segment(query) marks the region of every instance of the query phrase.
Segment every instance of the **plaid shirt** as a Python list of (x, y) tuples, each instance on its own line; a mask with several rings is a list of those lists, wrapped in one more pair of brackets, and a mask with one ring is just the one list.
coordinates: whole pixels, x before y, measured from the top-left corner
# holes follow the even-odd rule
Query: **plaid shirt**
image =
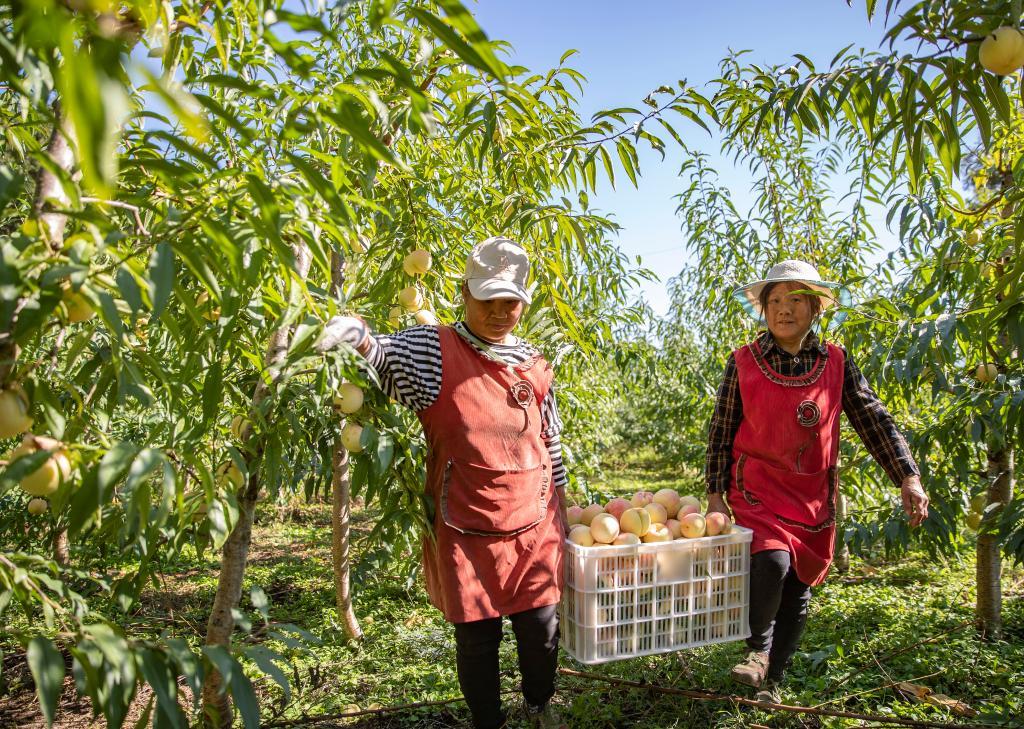
[[(847, 353), (845, 360), (842, 399), (843, 410), (868, 450), (895, 484), (900, 485), (904, 477), (920, 473), (905, 438), (896, 427), (893, 419)], [(714, 411), (710, 422), (705, 475), (708, 493), (724, 493), (730, 485), (733, 441), (744, 415), (735, 356), (730, 354), (718, 392)], [(799, 355), (793, 356), (776, 344), (771, 334), (766, 331), (759, 335), (758, 342), (769, 366), (783, 376), (800, 376), (813, 363), (817, 354), (827, 356), (827, 347), (812, 332)]]

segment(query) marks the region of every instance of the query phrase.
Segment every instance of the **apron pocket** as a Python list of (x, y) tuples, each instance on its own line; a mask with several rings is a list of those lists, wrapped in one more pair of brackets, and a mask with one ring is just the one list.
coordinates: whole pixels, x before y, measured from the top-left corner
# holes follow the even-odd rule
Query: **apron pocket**
[(800, 473), (778, 468), (760, 459), (740, 454), (735, 463), (735, 483), (747, 502), (753, 504), (762, 504), (785, 523), (811, 530), (826, 528), (834, 523), (834, 509), (836, 486), (836, 468), (831, 468), (815, 473)]
[(549, 481), (546, 464), (540, 464), (532, 468), (516, 470), (495, 469), (451, 458), (446, 464), (441, 493), (441, 514), (445, 524), (463, 533), (490, 535), (510, 535), (529, 529), (542, 521), (546, 514), (548, 485)]

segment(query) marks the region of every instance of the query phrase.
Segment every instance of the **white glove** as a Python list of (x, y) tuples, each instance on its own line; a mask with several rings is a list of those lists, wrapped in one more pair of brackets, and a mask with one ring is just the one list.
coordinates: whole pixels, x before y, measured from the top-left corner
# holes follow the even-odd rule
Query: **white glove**
[(320, 353), (326, 352), (335, 349), (342, 344), (347, 344), (360, 351), (365, 346), (370, 335), (367, 325), (361, 318), (350, 316), (337, 316), (332, 318), (325, 324), (323, 333), (314, 348)]

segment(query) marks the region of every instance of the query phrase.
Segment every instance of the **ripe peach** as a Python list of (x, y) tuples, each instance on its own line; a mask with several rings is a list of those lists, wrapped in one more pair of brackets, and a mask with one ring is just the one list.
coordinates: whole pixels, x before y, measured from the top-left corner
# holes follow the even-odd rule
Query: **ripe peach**
[(576, 525), (569, 533), (567, 539), (571, 542), (580, 546), (589, 547), (594, 546), (594, 541), (590, 528), (583, 525)]
[(423, 325), (430, 325), (435, 326), (439, 324), (439, 321), (434, 312), (428, 309), (421, 309), (415, 313), (415, 319), (418, 324)]
[(678, 512), (680, 507), (680, 497), (678, 493), (675, 489), (665, 488), (656, 492), (653, 497), (653, 501), (660, 504), (665, 508), (668, 518), (674, 518)]
[(721, 534), (725, 534), (730, 531), (731, 523), (730, 519), (723, 513), (719, 512), (711, 512), (705, 515), (705, 528), (707, 536), (715, 536)]
[(641, 544), (641, 539), (633, 533), (625, 532), (618, 535), (612, 543), (613, 546), (633, 545)]
[(48, 502), (44, 498), (35, 497), (30, 500), (27, 505), (27, 510), (31, 515), (36, 516), (40, 515), (48, 510), (49, 506)]
[(361, 439), (363, 431), (363, 427), (357, 423), (349, 422), (343, 428), (341, 434), (341, 440), (342, 444), (348, 452), (356, 453), (363, 450)]
[(990, 363), (978, 365), (975, 372), (975, 377), (979, 382), (988, 383), (995, 381), (999, 373), (997, 365)]
[(52, 455), (35, 470), (25, 475), (19, 484), (23, 491), (32, 496), (47, 496), (53, 493), (63, 481), (67, 481), (71, 475), (71, 465), (62, 443), (54, 439), (43, 436), (36, 436), (26, 432), (21, 443), (10, 453), (9, 460), (13, 461), (23, 456), (31, 454), (43, 449), (51, 451)]
[(590, 524), (590, 530), (595, 542), (606, 544), (612, 543), (619, 534), (620, 530), (619, 523), (612, 514), (602, 513), (594, 516)]
[(334, 403), (338, 410), (346, 414), (350, 414), (354, 413), (360, 409), (364, 401), (364, 394), (362, 389), (358, 385), (347, 382), (340, 385), (334, 397)]
[(661, 523), (652, 523), (648, 531), (643, 537), (644, 543), (663, 542), (667, 542), (672, 540), (672, 536), (665, 524)]
[(634, 494), (630, 500), (630, 502), (633, 507), (641, 507), (653, 502), (653, 494), (648, 491), (639, 491)]
[(994, 74), (1003, 76), (1012, 74), (1024, 65), (1024, 37), (1016, 27), (1009, 25), (998, 27), (984, 38), (979, 48), (979, 60), (983, 67)]
[(623, 513), (620, 519), (620, 526), (622, 531), (632, 533), (642, 538), (649, 530), (651, 526), (651, 516), (649, 512), (642, 508), (630, 508)]
[(682, 536), (681, 531), (681, 525), (679, 521), (675, 519), (669, 518), (665, 523), (666, 527), (668, 528), (674, 539), (678, 539)]
[(681, 521), (681, 529), (682, 533), (685, 538), (697, 538), (705, 536), (706, 524), (704, 516), (700, 514), (687, 514)]
[(573, 505), (567, 508), (567, 521), (570, 526), (581, 524), (581, 516), (583, 508), (577, 505)]
[(423, 302), (421, 294), (414, 286), (410, 286), (401, 290), (398, 295), (399, 302), (404, 309), (414, 312), (422, 308)]
[(27, 431), (32, 425), (33, 421), (29, 414), (29, 402), (27, 396), (19, 385), (12, 385), (0, 391), (0, 439), (9, 438)]
[(592, 503), (582, 510), (580, 521), (580, 523), (589, 526), (596, 515), (604, 513), (604, 509), (598, 504), (594, 504)]
[(622, 514), (631, 507), (631, 503), (627, 500), (621, 497), (617, 497), (610, 500), (605, 506), (605, 512), (614, 516), (617, 520), (621, 519)]
[(403, 261), (403, 269), (407, 275), (414, 276), (424, 275), (431, 267), (432, 263), (432, 258), (430, 252), (424, 249), (416, 249), (407, 255)]
[(694, 513), (702, 511), (700, 500), (696, 497), (691, 495), (686, 495), (681, 497), (680, 502), (680, 512), (687, 507), (692, 507), (697, 511), (690, 511), (686, 513)]
[(650, 513), (652, 523), (657, 523), (664, 524), (667, 520), (668, 517), (666, 508), (661, 503), (653, 502), (642, 507)]

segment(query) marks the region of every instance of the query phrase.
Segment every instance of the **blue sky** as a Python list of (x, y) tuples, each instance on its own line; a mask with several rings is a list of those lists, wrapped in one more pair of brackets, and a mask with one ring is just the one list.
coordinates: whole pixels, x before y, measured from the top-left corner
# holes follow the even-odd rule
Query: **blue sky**
[[(884, 32), (879, 17), (869, 24), (862, 0), (854, 0), (851, 8), (842, 0), (709, 0), (675, 0), (620, 2), (605, 0), (482, 0), (470, 5), (488, 36), (509, 41), (515, 50), (511, 60), (538, 71), (555, 66), (564, 50), (572, 48), (580, 52), (568, 62), (589, 79), (581, 106), (583, 114), (618, 106), (641, 106), (640, 100), (656, 87), (682, 79), (699, 88), (717, 76), (718, 62), (731, 50), (750, 49), (749, 61), (767, 64), (790, 63), (794, 52), (806, 54), (818, 67), (825, 67), (838, 51), (851, 43), (877, 50)], [(676, 175), (682, 155), (675, 153), (662, 162), (656, 153), (642, 155), (643, 171), (638, 190), (623, 178), (614, 192), (605, 186), (590, 203), (615, 219), (623, 228), (617, 241), (623, 251), (663, 276), (663, 281), (645, 285), (641, 292), (657, 313), (664, 313), (669, 305), (665, 281), (682, 268), (685, 244), (672, 198), (683, 185)], [(744, 198), (749, 182), (741, 171), (731, 170), (724, 160), (714, 161), (723, 181)], [(686, 139), (710, 153), (717, 153), (717, 143), (693, 125), (675, 125)]]

